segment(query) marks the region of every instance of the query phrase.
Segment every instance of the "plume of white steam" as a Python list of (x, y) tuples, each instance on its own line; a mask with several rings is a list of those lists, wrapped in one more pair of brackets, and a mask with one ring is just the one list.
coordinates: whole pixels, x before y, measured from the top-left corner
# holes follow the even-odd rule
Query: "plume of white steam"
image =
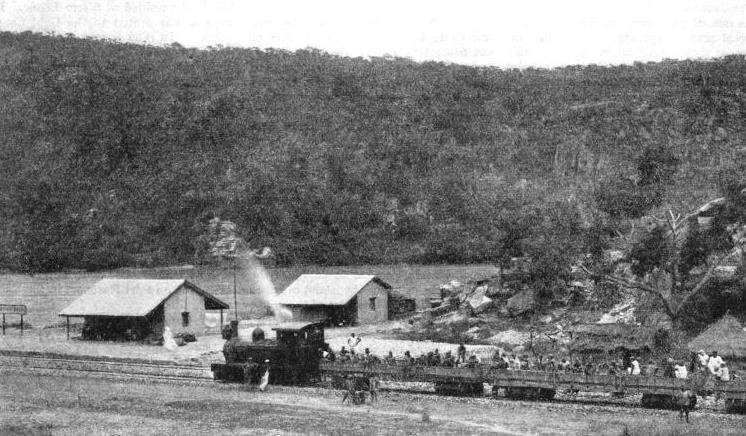
[(255, 254), (250, 252), (245, 256), (241, 256), (242, 262), (251, 283), (251, 288), (257, 291), (259, 296), (265, 303), (269, 305), (275, 317), (281, 321), (287, 321), (292, 319), (292, 312), (288, 309), (277, 302), (277, 294), (273, 284), (267, 272), (260, 262)]

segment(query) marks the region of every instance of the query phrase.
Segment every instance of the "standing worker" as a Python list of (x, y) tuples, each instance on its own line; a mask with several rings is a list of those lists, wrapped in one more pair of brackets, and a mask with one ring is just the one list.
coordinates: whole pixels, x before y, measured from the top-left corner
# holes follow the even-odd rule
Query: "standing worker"
[(265, 367), (260, 381), (259, 388), (260, 391), (265, 391), (269, 382), (269, 378), (270, 362), (269, 360), (265, 360), (264, 365), (265, 363)]
[(457, 349), (457, 358), (456, 363), (466, 363), (466, 349), (463, 343), (460, 343), (458, 348)]
[(163, 340), (163, 346), (169, 351), (175, 351), (178, 347), (178, 346), (174, 339), (172, 332), (168, 326), (164, 327)]
[(349, 347), (352, 353), (353, 352), (355, 351), (355, 347), (360, 344), (361, 340), (361, 338), (360, 337), (356, 337), (355, 333), (351, 333), (351, 334), (347, 341)]
[(631, 375), (640, 375), (641, 371), (639, 363), (636, 357), (635, 356), (632, 360), (631, 365)]

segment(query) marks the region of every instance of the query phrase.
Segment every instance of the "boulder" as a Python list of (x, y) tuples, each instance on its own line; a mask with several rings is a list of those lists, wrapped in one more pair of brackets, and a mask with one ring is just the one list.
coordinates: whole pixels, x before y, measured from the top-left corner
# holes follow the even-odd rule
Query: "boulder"
[(635, 316), (636, 304), (635, 299), (628, 299), (623, 302), (616, 305), (608, 312), (602, 315), (601, 319), (596, 323), (601, 324), (615, 324), (619, 323), (626, 324), (632, 324), (636, 322)]
[(481, 300), (476, 305), (470, 302), (472, 309), (474, 314), (478, 314), (483, 313), (487, 311), (493, 307), (493, 301), (490, 297), (483, 296)]
[(487, 286), (483, 284), (483, 286), (478, 287), (466, 298), (466, 302), (471, 309), (475, 313), (482, 313), (492, 305), (492, 299), (486, 296)]
[(444, 325), (450, 324), (464, 322), (469, 318), (466, 314), (459, 312), (452, 312), (433, 320), (433, 324), (446, 324)]
[(511, 316), (517, 316), (531, 311), (535, 308), (534, 290), (528, 289), (518, 293), (507, 300), (506, 309)]
[(465, 334), (473, 339), (479, 339), (480, 327), (472, 327), (465, 332)]
[(488, 342), (492, 344), (503, 344), (518, 345), (522, 345), (526, 343), (530, 340), (530, 334), (526, 332), (520, 332), (513, 330), (507, 330), (498, 333), (487, 339)]
[(463, 290), (464, 284), (456, 280), (452, 280), (450, 283), (444, 284), (439, 287), (441, 298), (444, 299), (450, 296), (460, 294)]

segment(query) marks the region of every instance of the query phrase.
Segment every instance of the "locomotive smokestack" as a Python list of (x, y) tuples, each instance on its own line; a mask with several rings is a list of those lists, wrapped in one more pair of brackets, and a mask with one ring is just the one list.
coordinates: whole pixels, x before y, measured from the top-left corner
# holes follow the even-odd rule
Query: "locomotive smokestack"
[(230, 338), (237, 338), (238, 336), (238, 321), (236, 320), (231, 320), (230, 323)]

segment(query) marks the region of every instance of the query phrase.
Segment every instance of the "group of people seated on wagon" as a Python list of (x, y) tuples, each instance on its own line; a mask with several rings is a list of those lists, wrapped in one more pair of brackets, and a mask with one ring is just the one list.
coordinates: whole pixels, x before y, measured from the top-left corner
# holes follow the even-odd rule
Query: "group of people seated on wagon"
[(651, 376), (686, 379), (695, 373), (707, 373), (716, 379), (722, 381), (729, 381), (734, 378), (724, 360), (713, 350), (709, 356), (702, 350), (692, 354), (689, 364), (669, 358), (663, 359), (658, 365), (651, 360), (642, 365), (637, 357), (625, 352), (621, 359), (597, 358), (586, 356), (571, 358), (513, 353), (506, 353), (498, 349), (489, 361), (484, 361), (475, 354), (468, 354), (464, 345), (460, 344), (454, 353), (449, 350), (442, 353), (438, 349), (413, 357), (409, 350), (396, 357), (391, 350), (382, 358), (374, 354), (366, 347), (362, 353), (357, 353), (354, 348), (347, 349), (343, 346), (337, 355), (329, 348), (322, 352), (322, 358), (334, 361), (370, 364), (409, 365), (470, 368), (485, 364), (498, 369), (518, 371), (539, 371), (583, 374), (587, 375), (640, 376)]

